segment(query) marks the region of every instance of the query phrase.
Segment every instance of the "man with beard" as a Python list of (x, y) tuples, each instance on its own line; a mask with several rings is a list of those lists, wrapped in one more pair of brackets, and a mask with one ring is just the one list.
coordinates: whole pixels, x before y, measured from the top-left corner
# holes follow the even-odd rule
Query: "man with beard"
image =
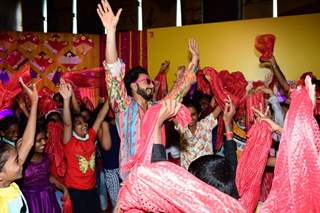
[[(154, 90), (154, 85), (147, 72), (144, 68), (138, 66), (133, 68), (125, 76), (125, 65), (118, 57), (116, 46), (116, 29), (122, 9), (119, 9), (115, 16), (109, 4), (106, 0), (102, 0), (97, 9), (97, 12), (107, 32), (106, 45), (106, 58), (104, 65), (106, 72), (106, 79), (109, 99), (112, 107), (116, 115), (116, 122), (119, 135), (121, 139), (120, 152), (120, 169), (121, 177), (124, 178), (128, 175), (123, 170), (129, 161), (135, 153), (136, 145), (138, 142), (142, 133), (141, 124), (145, 112), (152, 103), (152, 99)], [(196, 81), (195, 74), (199, 60), (197, 43), (193, 39), (189, 39), (189, 50), (192, 56), (191, 62), (180, 82), (174, 86), (173, 90), (164, 99), (173, 99), (180, 102), (189, 89), (191, 84)]]

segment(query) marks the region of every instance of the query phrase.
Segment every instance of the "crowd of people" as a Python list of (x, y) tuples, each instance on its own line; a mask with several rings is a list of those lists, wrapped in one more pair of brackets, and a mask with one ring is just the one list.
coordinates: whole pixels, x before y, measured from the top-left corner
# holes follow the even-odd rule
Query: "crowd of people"
[(103, 64), (106, 73), (107, 97), (100, 98), (98, 106), (94, 109), (87, 99), (80, 99), (75, 94), (72, 82), (60, 78), (59, 92), (51, 96), (37, 91), (35, 85), (27, 85), (20, 79), (22, 91), (15, 99), (9, 112), (0, 119), (0, 212), (7, 213), (23, 212), (42, 213), (72, 212), (76, 213), (101, 212), (273, 212), (320, 212), (320, 206), (317, 201), (320, 196), (320, 181), (319, 80), (311, 73), (303, 74), (300, 79), (289, 84), (272, 54), (266, 58), (260, 57), (260, 63), (267, 65), (271, 70), (264, 81), (247, 82), (242, 73), (218, 72), (210, 67), (201, 69), (199, 65), (199, 46), (193, 38), (189, 40), (188, 49), (192, 57), (189, 66), (179, 66), (173, 86), (170, 91), (160, 75), (165, 75), (171, 63), (167, 61), (161, 64), (158, 77), (153, 81), (145, 68), (138, 66), (126, 71), (125, 65), (117, 54), (115, 33), (122, 9), (114, 14), (107, 0), (102, 0), (96, 11), (107, 32), (106, 43), (106, 58)]

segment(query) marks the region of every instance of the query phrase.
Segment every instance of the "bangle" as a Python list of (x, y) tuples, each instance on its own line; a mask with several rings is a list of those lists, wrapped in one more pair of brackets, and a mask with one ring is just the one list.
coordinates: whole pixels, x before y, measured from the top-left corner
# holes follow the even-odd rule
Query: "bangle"
[(223, 134), (228, 138), (233, 138), (233, 132), (230, 131), (225, 133)]

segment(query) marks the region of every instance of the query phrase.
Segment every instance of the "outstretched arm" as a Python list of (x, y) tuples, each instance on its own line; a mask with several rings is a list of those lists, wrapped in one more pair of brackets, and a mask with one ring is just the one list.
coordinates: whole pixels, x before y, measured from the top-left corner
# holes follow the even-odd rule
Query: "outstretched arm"
[(183, 98), (187, 93), (189, 90), (191, 86), (196, 80), (195, 72), (196, 72), (198, 68), (199, 58), (199, 50), (197, 42), (193, 39), (190, 39), (188, 44), (190, 53), (191, 53), (192, 57), (191, 61), (188, 68), (185, 72), (184, 75), (180, 81), (175, 84), (173, 89), (172, 90), (166, 98), (171, 99), (173, 99), (179, 102), (181, 102)]
[(22, 87), (29, 97), (31, 101), (31, 108), (26, 127), (22, 137), (22, 141), (21, 146), (18, 147), (18, 151), (19, 163), (21, 165), (23, 165), (29, 153), (29, 152), (33, 146), (34, 142), (36, 127), (37, 111), (38, 97), (38, 93), (35, 85), (33, 83), (32, 88), (32, 90), (25, 85), (21, 77), (19, 80)]
[(290, 88), (290, 87), (284, 75), (276, 61), (275, 57), (273, 55), (271, 58), (266, 61), (269, 62), (270, 62), (272, 69), (271, 69), (278, 80), (280, 84), (284, 90), (284, 91), (289, 92)]
[(107, 32), (106, 41), (106, 57), (104, 65), (106, 72), (106, 81), (107, 85), (108, 95), (112, 109), (116, 112), (123, 111), (125, 110), (129, 102), (125, 85), (123, 81), (125, 73), (125, 66), (118, 57), (116, 46), (116, 28), (122, 9), (119, 9), (115, 16), (110, 5), (107, 0), (101, 0), (101, 4), (98, 4), (97, 12), (99, 16), (101, 21), (105, 28)]
[(233, 140), (233, 135), (232, 120), (235, 113), (236, 112), (234, 104), (233, 104), (231, 99), (228, 95), (228, 99), (226, 101), (225, 108), (223, 114), (223, 119), (225, 126), (226, 134), (225, 132), (226, 138), (226, 140), (223, 145), (224, 149), (224, 154), (226, 158), (231, 164), (234, 171), (236, 171), (237, 163), (236, 149), (237, 149), (235, 142)]
[(106, 0), (101, 0), (101, 4), (98, 4), (97, 12), (104, 26), (107, 31), (106, 44), (106, 63), (111, 64), (115, 63), (116, 62), (118, 58), (116, 46), (116, 38), (115, 40), (116, 29), (122, 9), (118, 10), (116, 15), (115, 16), (110, 5), (108, 1)]
[(72, 94), (71, 85), (66, 83), (63, 79), (62, 79), (60, 83), (59, 91), (63, 98), (63, 115), (64, 129), (63, 140), (64, 144), (67, 144), (70, 140), (72, 136), (72, 124), (70, 106), (70, 101)]
[(102, 148), (106, 151), (110, 150), (112, 147), (112, 141), (109, 126), (108, 122), (104, 121), (103, 121), (102, 125), (98, 132), (97, 136), (101, 144)]
[(101, 125), (105, 117), (109, 110), (109, 102), (106, 100), (104, 104), (99, 112), (95, 121), (92, 127), (95, 132), (97, 133), (100, 128)]
[(283, 130), (281, 126), (276, 123), (266, 115), (268, 115), (269, 108), (267, 108), (265, 112), (263, 112), (253, 107), (252, 108), (257, 118), (265, 121), (269, 124), (273, 132), (275, 132), (279, 134), (282, 134), (282, 130)]
[(71, 98), (72, 108), (74, 112), (79, 113), (80, 113), (80, 107), (75, 95), (74, 92), (73, 88), (71, 87), (72, 94)]

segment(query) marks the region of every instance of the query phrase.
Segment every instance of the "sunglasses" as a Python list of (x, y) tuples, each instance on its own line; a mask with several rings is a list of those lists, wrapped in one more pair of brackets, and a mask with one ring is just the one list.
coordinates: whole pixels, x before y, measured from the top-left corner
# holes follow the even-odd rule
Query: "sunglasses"
[(142, 77), (142, 78), (136, 80), (135, 83), (138, 83), (144, 81), (149, 85), (151, 84), (155, 84), (154, 83), (150, 78), (146, 77)]

